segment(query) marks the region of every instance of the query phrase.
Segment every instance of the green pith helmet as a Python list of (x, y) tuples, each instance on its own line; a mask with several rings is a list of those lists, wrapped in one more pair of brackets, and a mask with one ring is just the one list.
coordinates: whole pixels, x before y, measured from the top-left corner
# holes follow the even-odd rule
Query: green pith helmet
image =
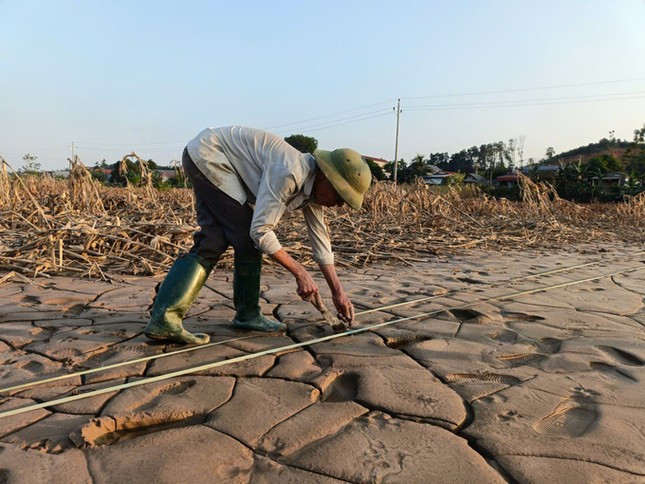
[(337, 192), (345, 202), (355, 210), (360, 209), (363, 202), (363, 198), (370, 186), (372, 177), (370, 168), (357, 151), (345, 148), (332, 151), (321, 150), (319, 149), (314, 151), (314, 155), (318, 166)]

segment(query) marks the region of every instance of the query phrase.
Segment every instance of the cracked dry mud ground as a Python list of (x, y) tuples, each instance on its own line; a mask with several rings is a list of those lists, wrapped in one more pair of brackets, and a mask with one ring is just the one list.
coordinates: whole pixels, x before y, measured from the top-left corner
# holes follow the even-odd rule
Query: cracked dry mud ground
[[(645, 402), (643, 382), (645, 375), (645, 269), (538, 293), (501, 299), (506, 294), (568, 283), (616, 271), (645, 268), (645, 258), (640, 248), (618, 247), (601, 251), (588, 246), (565, 252), (506, 254), (483, 252), (419, 263), (416, 267), (389, 266), (341, 271), (341, 277), (359, 311), (434, 295), (418, 303), (358, 316), (357, 326), (428, 314), (367, 332), (173, 378), (0, 419), (0, 482), (277, 482), (643, 482), (645, 478)], [(119, 284), (56, 277), (28, 283), (10, 282), (0, 285), (0, 387), (167, 352), (180, 347), (147, 341), (142, 332), (159, 278), (126, 278)], [(330, 334), (313, 307), (296, 299), (292, 278), (282, 273), (263, 276), (262, 310), (288, 323), (287, 335), (236, 332), (228, 324), (232, 312), (230, 274), (215, 271), (191, 311), (185, 327), (208, 332), (222, 344), (0, 395), (0, 411), (248, 354)], [(595, 261), (600, 263), (538, 277), (521, 277)]]

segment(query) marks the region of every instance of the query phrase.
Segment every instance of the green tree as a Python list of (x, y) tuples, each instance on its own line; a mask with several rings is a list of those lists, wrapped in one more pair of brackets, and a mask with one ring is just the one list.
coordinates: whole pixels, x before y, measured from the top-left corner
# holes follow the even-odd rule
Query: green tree
[(445, 184), (449, 186), (456, 186), (462, 184), (465, 177), (465, 174), (461, 173), (457, 173), (451, 176), (450, 176), (446, 179)]
[(105, 159), (100, 162), (97, 161), (90, 171), (92, 178), (98, 181), (104, 185), (107, 181), (108, 177), (104, 170), (113, 168), (107, 163)]
[(450, 156), (445, 152), (443, 153), (431, 153), (428, 159), (430, 164), (442, 169), (448, 169), (448, 165), (450, 161)]
[(642, 181), (645, 181), (645, 124), (642, 128), (634, 131), (634, 139), (624, 154), (623, 159), (630, 174), (634, 175)]
[[(397, 183), (404, 183), (406, 180), (405, 172), (406, 172), (407, 164), (403, 159), (399, 159), (397, 166)], [(386, 175), (389, 180), (393, 180), (394, 162), (389, 162), (384, 165), (384, 171)]]
[(614, 156), (610, 154), (603, 154), (598, 156), (597, 156), (590, 159), (587, 164), (587, 168), (588, 172), (599, 173), (603, 175), (609, 172), (619, 172), (623, 170), (623, 167), (620, 161)]
[[(476, 146), (468, 150), (462, 150), (451, 155), (447, 164), (437, 165), (438, 166), (445, 170), (452, 171), (457, 171), (467, 173), (472, 172), (474, 168), (476, 156), (479, 154), (479, 150)], [(476, 155), (474, 150), (476, 150)]]
[(369, 159), (364, 159), (368, 166), (369, 166), (371, 173), (373, 177), (380, 181), (386, 179), (387, 177), (383, 169), (380, 165)]
[(123, 186), (127, 185), (138, 186), (142, 184), (143, 181), (141, 165), (143, 164), (148, 173), (152, 172), (153, 184), (154, 184), (154, 167), (156, 168), (156, 163), (152, 160), (145, 161), (140, 159), (134, 152), (125, 156), (115, 164), (111, 174), (111, 179), (114, 184)]
[(411, 161), (406, 171), (408, 181), (412, 181), (419, 177), (426, 175), (430, 169), (428, 161), (423, 154), (417, 154)]
[(37, 161), (38, 157), (34, 155), (27, 153), (22, 158), (23, 162), (23, 166), (20, 171), (25, 174), (35, 175), (41, 173), (41, 164)]
[(295, 134), (284, 138), (286, 142), (303, 153), (312, 153), (316, 150), (318, 146), (318, 142), (315, 138), (307, 136), (300, 134)]

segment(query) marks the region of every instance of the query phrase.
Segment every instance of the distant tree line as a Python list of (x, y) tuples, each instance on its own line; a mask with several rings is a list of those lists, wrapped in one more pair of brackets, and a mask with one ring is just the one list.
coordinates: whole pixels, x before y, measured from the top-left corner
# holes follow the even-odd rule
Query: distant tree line
[[(458, 174), (450, 178), (450, 183), (459, 183), (465, 174), (472, 173), (478, 174), (491, 181), (502, 175), (524, 166), (528, 169), (528, 175), (538, 181), (542, 180), (552, 183), (563, 198), (585, 201), (599, 198), (603, 194), (598, 184), (589, 182), (601, 178), (610, 172), (620, 172), (629, 175), (628, 186), (621, 191), (633, 194), (643, 190), (645, 183), (645, 126), (634, 131), (634, 139), (630, 142), (614, 138), (613, 130), (606, 139), (555, 155), (554, 147), (548, 147), (545, 156), (538, 162), (524, 159), (524, 136), (470, 147), (451, 154), (444, 152), (430, 153), (427, 157), (419, 153), (408, 162), (403, 159), (398, 160), (397, 179), (398, 183), (407, 183), (429, 174), (436, 168)], [(168, 166), (160, 166), (151, 159), (143, 161), (133, 153), (112, 164), (104, 160), (96, 163), (90, 170), (94, 178), (105, 184), (120, 186), (138, 186), (150, 182), (155, 188), (191, 187), (178, 160)], [(313, 153), (318, 147), (318, 139), (300, 134), (294, 134), (285, 138), (287, 143), (304, 153)], [(378, 180), (392, 180), (394, 169), (394, 161), (381, 166), (366, 158), (373, 176)], [(36, 155), (26, 154), (23, 158), (23, 167), (20, 171), (26, 174), (38, 174), (42, 172)], [(586, 162), (561, 162), (573, 157), (593, 154), (598, 153)], [(561, 165), (557, 171), (540, 171), (539, 166), (544, 163)], [(513, 198), (513, 194), (500, 189), (501, 195)], [(163, 171), (174, 171), (173, 176), (162, 176)], [(615, 156), (613, 149), (623, 154), (620, 159)]]
[[(159, 189), (191, 187), (190, 182), (187, 178), (178, 162), (175, 162), (174, 166), (160, 166), (151, 159), (147, 160), (140, 160), (134, 155), (126, 155), (119, 161), (109, 164), (105, 159), (96, 163), (90, 170), (94, 179), (106, 185), (117, 186), (139, 186), (148, 182), (146, 177), (150, 177), (150, 181), (153, 187)], [(174, 175), (164, 180), (162, 173), (164, 171), (173, 171)]]

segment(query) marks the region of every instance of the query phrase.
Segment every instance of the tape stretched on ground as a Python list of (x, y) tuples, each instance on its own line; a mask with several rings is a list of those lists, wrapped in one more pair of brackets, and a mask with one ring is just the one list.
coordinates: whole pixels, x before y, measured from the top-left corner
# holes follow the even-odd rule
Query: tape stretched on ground
[(239, 362), (250, 360), (262, 356), (321, 343), (346, 336), (361, 333), (402, 322), (429, 316), (449, 309), (464, 309), (484, 302), (495, 301), (500, 301), (526, 295), (575, 285), (621, 274), (639, 271), (645, 269), (645, 267), (618, 271), (584, 279), (523, 291), (516, 292), (506, 295), (487, 298), (449, 308), (444, 308), (422, 314), (374, 324), (302, 342), (282, 346), (226, 360), (208, 363), (160, 375), (100, 389), (76, 395), (55, 399), (49, 401), (18, 408), (0, 413), (0, 419), (17, 415), (42, 408), (63, 404), (82, 399), (122, 390), (146, 384), (165, 380)]
[[(264, 333), (260, 335), (255, 334), (251, 335), (243, 336), (197, 346), (193, 346), (165, 353), (157, 354), (79, 371), (16, 385), (0, 389), (0, 393), (14, 392), (18, 390), (22, 390), (49, 383), (52, 383), (76, 377), (100, 372), (133, 364), (145, 362), (157, 359), (225, 344), (233, 342), (256, 338), (267, 335)], [(512, 278), (502, 281), (485, 285), (491, 287), (521, 280), (560, 273), (594, 265), (604, 262), (608, 263), (615, 262), (602, 259), (586, 263)], [(463, 291), (462, 289), (450, 291), (440, 295), (425, 296), (420, 298), (362, 311), (355, 313), (358, 316), (419, 303), (435, 299), (450, 296)]]

